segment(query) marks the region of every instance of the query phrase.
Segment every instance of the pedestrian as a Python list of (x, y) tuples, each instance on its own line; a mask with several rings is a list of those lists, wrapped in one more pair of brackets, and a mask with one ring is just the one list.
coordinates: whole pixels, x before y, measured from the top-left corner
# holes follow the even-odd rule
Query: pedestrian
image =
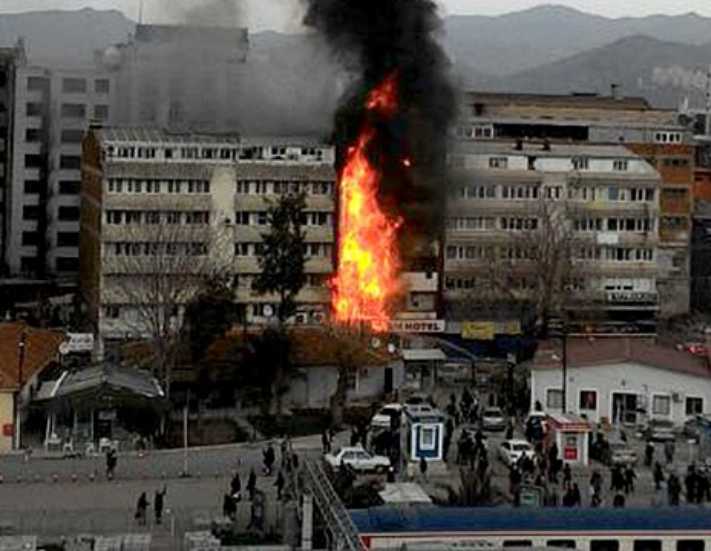
[(358, 443), (359, 439), (359, 436), (355, 429), (355, 427), (354, 426), (351, 430), (350, 437), (350, 445), (351, 447), (355, 447)]
[(625, 470), (624, 479), (624, 484), (625, 494), (629, 495), (629, 494), (634, 492), (634, 482), (637, 476), (632, 465), (628, 464)]
[(569, 463), (564, 464), (563, 473), (563, 485), (564, 487), (568, 487), (572, 482), (572, 471)]
[(509, 420), (507, 424), (505, 436), (505, 440), (509, 440), (513, 439), (514, 432), (514, 428), (513, 424), (511, 420)]
[(250, 520), (246, 530), (253, 528), (261, 532), (264, 528), (264, 511), (265, 507), (264, 500), (264, 495), (262, 492), (258, 492), (255, 496), (255, 498), (252, 502), (251, 507)]
[(572, 488), (572, 506), (581, 506), (582, 502), (581, 492), (577, 483), (573, 483)]
[(687, 503), (696, 503), (697, 499), (697, 488), (696, 479), (695, 466), (693, 463), (688, 466), (687, 470), (687, 474), (684, 481)]
[(451, 435), (448, 431), (444, 436), (443, 441), (443, 460), (446, 464), (448, 460), (448, 458), (449, 450), (451, 446)]
[(330, 453), (331, 450), (329, 434), (327, 429), (324, 429), (321, 439), (322, 441), (322, 445), (323, 453), (325, 454)]
[(276, 458), (275, 450), (270, 442), (267, 447), (263, 452), (264, 472), (265, 476), (271, 476), (273, 471), (273, 466), (275, 462)]
[(428, 465), (426, 460), (424, 456), (420, 456), (420, 464), (419, 466), (421, 474), (424, 480), (427, 481), (427, 475)]
[(671, 465), (673, 463), (675, 452), (675, 445), (673, 441), (670, 440), (665, 443), (664, 447), (664, 451), (667, 465)]
[(257, 483), (257, 479), (256, 474), (252, 467), (248, 478), (247, 489), (249, 496), (250, 501), (253, 501), (255, 495)]
[(669, 476), (667, 483), (667, 489), (669, 505), (672, 506), (678, 506), (680, 501), (681, 485), (679, 480), (676, 474), (672, 472)]
[(231, 491), (230, 495), (234, 498), (239, 501), (241, 497), (241, 488), (242, 488), (240, 475), (236, 471), (230, 483), (230, 491)]
[(601, 501), (601, 495), (602, 487), (603, 483), (602, 476), (598, 470), (594, 470), (591, 476), (590, 483), (592, 497), (598, 496), (598, 506)]
[(651, 440), (648, 440), (645, 447), (645, 460), (644, 462), (645, 466), (650, 467), (652, 466), (654, 459), (654, 454), (655, 450), (654, 445)]
[(613, 502), (613, 507), (618, 508), (624, 508), (625, 506), (625, 496), (621, 493), (618, 492), (614, 497)]
[(277, 489), (277, 501), (281, 501), (282, 497), (282, 493), (285, 483), (285, 479), (282, 471), (280, 470), (278, 473), (276, 481), (274, 485)]
[(661, 490), (661, 485), (665, 478), (664, 475), (661, 463), (658, 460), (656, 463), (655, 461), (653, 476), (654, 477), (655, 489), (657, 491)]
[(293, 452), (292, 457), (292, 461), (293, 469), (296, 471), (298, 471), (299, 467), (299, 458), (297, 454)]
[(225, 493), (223, 497), (223, 516), (228, 518), (233, 521), (236, 519), (236, 514), (237, 510), (236, 501), (230, 493)]
[(147, 509), (149, 505), (146, 494), (147, 493), (143, 492), (138, 499), (136, 508), (135, 517), (139, 525), (144, 526), (146, 525)]
[(113, 447), (106, 451), (106, 476), (108, 480), (113, 480), (118, 459), (116, 451)]
[(154, 498), (154, 507), (155, 521), (158, 526), (162, 523), (162, 517), (164, 506), (164, 501), (167, 491), (167, 486), (164, 486), (163, 491), (156, 490)]

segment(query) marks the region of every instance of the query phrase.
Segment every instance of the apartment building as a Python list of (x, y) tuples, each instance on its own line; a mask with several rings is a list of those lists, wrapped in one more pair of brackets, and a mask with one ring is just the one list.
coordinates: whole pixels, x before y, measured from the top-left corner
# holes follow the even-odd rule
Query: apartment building
[[(658, 217), (654, 231), (658, 240), (654, 256), (657, 269), (654, 291), (659, 293), (659, 317), (688, 313), (690, 300), (690, 254), (691, 220), (693, 209), (694, 163), (695, 152), (692, 135), (676, 112), (652, 108), (643, 98), (624, 98), (614, 86), (612, 95), (607, 97), (590, 94), (581, 94), (566, 96), (523, 94), (472, 93), (467, 95), (462, 117), (453, 132), (456, 144), (505, 144), (506, 149), (519, 142), (524, 149), (538, 145), (550, 147), (553, 155), (565, 146), (580, 148), (563, 163), (568, 166), (568, 181), (582, 174), (584, 180), (598, 171), (585, 165), (605, 150), (601, 146), (617, 148), (619, 163), (610, 170), (614, 178), (606, 180), (615, 183), (617, 177), (622, 177), (621, 186), (633, 189), (625, 181), (633, 171), (629, 167), (643, 165), (656, 174), (658, 184), (653, 199), (658, 202)], [(631, 288), (646, 287), (646, 283), (638, 282)], [(487, 168), (481, 177), (488, 180), (490, 173)], [(619, 171), (626, 159), (628, 169)], [(607, 231), (605, 220), (601, 220), (602, 227)], [(619, 148), (628, 150), (627, 156)], [(610, 178), (603, 170), (603, 178)], [(626, 281), (623, 287), (631, 287)]]
[(0, 48), (0, 246), (5, 242), (4, 208), (5, 197), (11, 182), (11, 166), (13, 146), (13, 119), (12, 115), (14, 106), (15, 82), (17, 66), (26, 63), (24, 44), (20, 41), (14, 48)]
[[(525, 238), (528, 233), (544, 238), (541, 231), (546, 223), (567, 232), (570, 247), (565, 249), (574, 270), (569, 301), (579, 307), (605, 311), (612, 316), (653, 317), (667, 299), (659, 290), (660, 220), (660, 175), (646, 160), (620, 145), (552, 144), (548, 142), (462, 141), (452, 144), (449, 160), (452, 172), (444, 253), (444, 296), (450, 319), (466, 320), (468, 302), (483, 286), (486, 294), (493, 277), (503, 277), (493, 267), (503, 262), (508, 296), (522, 301), (532, 300), (540, 266), (534, 265), (528, 249), (533, 244)], [(550, 224), (544, 217), (562, 218), (562, 223)]]
[(14, 88), (11, 175), (5, 194), (5, 232), (4, 261), (11, 275), (40, 280), (57, 279), (74, 283), (79, 269), (79, 220), (81, 141), (92, 120), (109, 123), (114, 91), (114, 77), (105, 67), (65, 68), (38, 66), (25, 62), (17, 67)]
[[(187, 255), (202, 263), (206, 257), (222, 263), (236, 285), (237, 302), (241, 305), (245, 323), (268, 323), (276, 313), (276, 296), (258, 296), (252, 289), (254, 278), (259, 272), (258, 255), (262, 246), (262, 234), (268, 231), (268, 208), (283, 194), (306, 193), (305, 229), (307, 244), (307, 284), (297, 298), (298, 310), (294, 323), (321, 321), (329, 311), (330, 295), (326, 282), (334, 269), (335, 153), (333, 147), (309, 139), (245, 138), (235, 135), (204, 135), (135, 128), (117, 128), (92, 129), (84, 142), (81, 218), (81, 282), (89, 316), (101, 337), (108, 340), (137, 336), (137, 304), (120, 289), (128, 276), (139, 284), (155, 277), (151, 258), (160, 255)], [(178, 243), (161, 243), (159, 227), (176, 227), (182, 233)], [(135, 261), (126, 264), (125, 257), (137, 257), (144, 262), (144, 273), (137, 273)], [(136, 228), (143, 232), (146, 240), (136, 238)]]

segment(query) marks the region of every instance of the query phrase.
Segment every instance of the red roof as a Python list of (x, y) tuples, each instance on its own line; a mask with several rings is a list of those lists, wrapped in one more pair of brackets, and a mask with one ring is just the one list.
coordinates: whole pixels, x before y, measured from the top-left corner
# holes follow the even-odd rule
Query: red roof
[(25, 383), (48, 366), (50, 362), (57, 358), (59, 345), (65, 340), (65, 335), (60, 332), (34, 328), (19, 322), (0, 323), (0, 388), (7, 390), (17, 390), (20, 386), (20, 344), (23, 332), (25, 333), (25, 355), (22, 367), (22, 383)]
[[(695, 356), (688, 352), (678, 350), (672, 347), (659, 344), (652, 338), (614, 337), (604, 338), (597, 337), (593, 338), (569, 338), (567, 348), (567, 362), (569, 367), (584, 368), (601, 366), (619, 363), (632, 362), (670, 371), (701, 377), (711, 377), (711, 369), (707, 358)], [(560, 340), (543, 341), (539, 346), (532, 365), (532, 369), (560, 369), (562, 364), (562, 345)]]

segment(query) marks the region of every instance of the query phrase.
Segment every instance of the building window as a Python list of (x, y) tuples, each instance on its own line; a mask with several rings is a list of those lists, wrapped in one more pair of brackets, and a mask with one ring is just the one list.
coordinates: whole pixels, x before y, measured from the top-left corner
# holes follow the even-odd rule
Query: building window
[(489, 168), (500, 169), (504, 169), (508, 168), (508, 157), (490, 157), (489, 160)]
[(84, 131), (80, 129), (66, 129), (61, 131), (61, 143), (81, 143), (82, 139), (83, 139)]
[(108, 120), (109, 116), (109, 105), (94, 105), (94, 118), (100, 121), (104, 121)]
[(666, 416), (670, 415), (671, 411), (671, 397), (666, 395), (654, 395), (652, 402), (652, 415), (661, 415)]
[(25, 141), (28, 143), (36, 143), (41, 141), (42, 133), (41, 129), (27, 128), (25, 134)]
[(619, 540), (592, 540), (590, 543), (590, 551), (619, 551), (620, 545)]
[(699, 397), (687, 397), (685, 401), (685, 412), (686, 416), (699, 415), (703, 414), (703, 398)]
[(39, 244), (40, 238), (40, 234), (37, 232), (22, 232), (22, 246), (35, 246)]
[(705, 542), (702, 540), (678, 540), (676, 544), (676, 551), (704, 551), (705, 547)]
[(111, 319), (115, 320), (120, 318), (121, 311), (119, 306), (112, 305), (104, 306), (104, 315), (107, 319)]
[(628, 169), (628, 161), (626, 160), (615, 160), (613, 163), (613, 170), (616, 171), (627, 171)]
[(60, 206), (58, 210), (58, 217), (59, 221), (78, 221), (80, 217), (80, 211), (79, 207), (69, 206)]
[(80, 191), (81, 183), (80, 181), (59, 181), (59, 193), (62, 195), (78, 195)]
[(589, 390), (581, 390), (579, 394), (579, 408), (582, 410), (597, 410), (597, 392)]
[(69, 170), (77, 170), (81, 168), (81, 156), (65, 155), (60, 155), (60, 169)]
[(167, 213), (166, 220), (168, 224), (175, 225), (180, 224), (182, 219), (182, 213), (178, 211), (172, 211)]
[(568, 549), (576, 549), (576, 544), (575, 540), (549, 540), (545, 543), (547, 547), (552, 547)]
[(57, 247), (79, 247), (79, 234), (75, 232), (57, 232)]
[(83, 104), (78, 104), (64, 103), (61, 107), (61, 118), (69, 118), (82, 119), (86, 118), (86, 106)]
[(22, 273), (35, 273), (38, 271), (40, 263), (39, 258), (35, 257), (21, 257), (20, 265)]
[(29, 180), (24, 182), (24, 194), (39, 194), (40, 188), (40, 182), (36, 180)]
[(181, 193), (181, 182), (179, 181), (169, 181), (168, 184), (168, 193), (173, 193), (177, 194)]
[(28, 102), (26, 105), (26, 116), (33, 117), (42, 116), (43, 112), (42, 104), (37, 102)]
[(25, 168), (41, 168), (43, 161), (43, 156), (35, 154), (25, 154)]
[(633, 546), (633, 551), (662, 551), (662, 544), (661, 540), (648, 540), (635, 540)]
[(86, 93), (87, 89), (87, 84), (85, 79), (79, 78), (64, 78), (62, 81), (62, 93)]
[(149, 211), (145, 213), (145, 223), (149, 225), (159, 225), (161, 222), (161, 215), (160, 211)]
[(47, 87), (48, 81), (45, 77), (28, 77), (27, 82), (27, 89), (30, 91), (43, 91)]
[(563, 407), (563, 398), (561, 389), (546, 389), (546, 409), (556, 409), (561, 410)]
[(109, 79), (96, 79), (94, 85), (95, 83), (95, 93), (100, 94), (108, 94), (110, 91), (110, 83)]
[(23, 220), (29, 220), (27, 221), (35, 220), (39, 220), (40, 210), (38, 206), (23, 206)]
[(585, 157), (576, 157), (572, 159), (573, 169), (579, 171), (589, 170), (589, 158)]

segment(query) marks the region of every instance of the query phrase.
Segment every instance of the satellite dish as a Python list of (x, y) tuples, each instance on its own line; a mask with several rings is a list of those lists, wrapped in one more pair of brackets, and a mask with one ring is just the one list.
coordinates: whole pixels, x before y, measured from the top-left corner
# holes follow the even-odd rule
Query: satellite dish
[(371, 347), (374, 349), (379, 349), (382, 343), (378, 337), (373, 337), (371, 340)]
[(265, 305), (263, 310), (265, 317), (270, 318), (274, 315), (274, 308), (270, 305)]

